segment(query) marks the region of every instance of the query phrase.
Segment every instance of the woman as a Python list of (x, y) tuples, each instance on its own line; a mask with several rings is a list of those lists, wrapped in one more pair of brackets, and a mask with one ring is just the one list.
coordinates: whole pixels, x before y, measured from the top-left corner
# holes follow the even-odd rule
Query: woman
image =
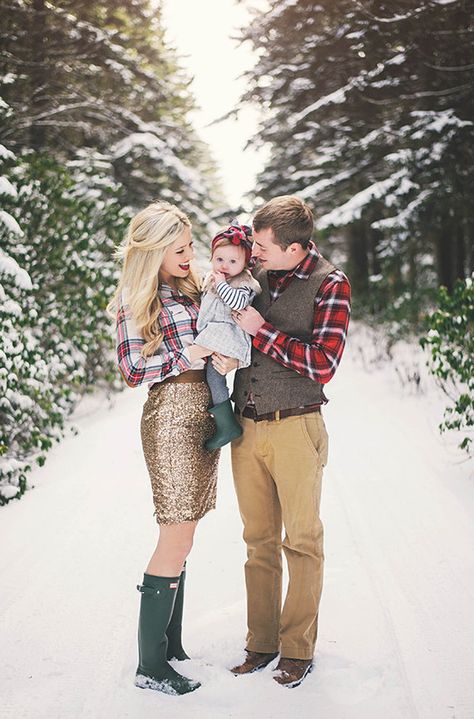
[[(160, 528), (159, 539), (145, 572), (143, 584), (138, 586), (141, 596), (138, 637), (139, 661), (134, 684), (171, 694), (185, 694), (198, 688), (200, 684), (181, 675), (168, 664), (169, 659), (188, 659), (181, 643), (181, 630), (186, 556), (190, 553), (198, 519), (215, 507), (218, 451), (208, 452), (203, 445), (213, 435), (214, 427), (207, 410), (210, 403), (210, 395), (204, 376), (205, 357), (212, 352), (193, 343), (199, 307), (199, 285), (190, 263), (194, 256), (190, 221), (178, 208), (165, 202), (155, 202), (137, 214), (131, 222), (125, 245), (121, 251), (124, 266), (116, 294), (108, 309), (117, 311), (118, 363), (122, 374), (129, 387), (149, 382), (149, 394), (143, 410), (141, 425), (142, 446), (151, 481), (156, 518)], [(228, 368), (225, 357), (217, 355), (212, 359), (217, 369), (224, 372)]]

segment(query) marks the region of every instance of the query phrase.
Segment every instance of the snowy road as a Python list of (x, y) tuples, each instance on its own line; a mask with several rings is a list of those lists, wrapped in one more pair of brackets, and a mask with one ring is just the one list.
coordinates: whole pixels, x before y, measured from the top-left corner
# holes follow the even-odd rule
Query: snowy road
[(324, 480), (322, 512), (326, 530), (326, 571), (315, 672), (297, 690), (284, 690), (271, 680), (271, 668), (253, 676), (234, 678), (226, 669), (240, 658), (246, 628), (241, 527), (232, 486), (228, 450), (221, 459), (218, 509), (202, 521), (189, 565), (185, 635), (186, 647), (195, 659), (178, 668), (204, 683), (200, 691), (177, 699), (132, 687), (136, 656), (137, 582), (156, 538), (150, 495), (137, 429), (144, 392), (130, 389), (116, 399), (112, 412), (96, 398), (83, 404), (77, 414), (80, 436), (67, 439), (51, 455), (45, 467), (35, 472), (36, 489), (0, 511), (0, 657), (0, 716), (4, 719), (142, 719), (172, 714), (179, 719), (283, 719), (295, 715), (305, 719), (470, 719), (474, 717), (472, 609), (474, 602), (472, 510), (474, 503), (472, 466), (461, 462), (453, 441), (438, 436), (439, 401), (434, 395), (418, 396), (400, 385), (391, 369), (363, 371), (348, 353), (328, 392), (332, 400), (324, 413), (331, 440), (330, 462)]

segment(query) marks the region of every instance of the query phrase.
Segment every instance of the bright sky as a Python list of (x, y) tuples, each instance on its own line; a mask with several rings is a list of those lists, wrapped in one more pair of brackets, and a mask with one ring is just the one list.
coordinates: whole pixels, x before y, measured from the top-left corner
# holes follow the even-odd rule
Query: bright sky
[[(245, 88), (245, 81), (237, 77), (254, 64), (254, 57), (249, 46), (243, 46), (230, 39), (230, 35), (238, 35), (238, 29), (249, 22), (249, 15), (243, 4), (230, 0), (163, 0), (163, 14), (168, 40), (179, 52), (183, 65), (194, 78), (191, 89), (201, 109), (192, 116), (194, 124), (203, 140), (209, 144), (213, 155), (219, 166), (225, 194), (232, 206), (239, 204), (244, 193), (253, 189), (256, 174), (263, 164), (263, 153), (257, 153), (253, 150), (244, 151), (245, 142), (254, 134), (258, 118), (257, 111), (249, 108), (241, 112), (236, 120), (230, 120), (208, 127), (209, 123), (223, 115), (234, 107)], [(252, 6), (266, 6), (265, 0), (252, 0)]]

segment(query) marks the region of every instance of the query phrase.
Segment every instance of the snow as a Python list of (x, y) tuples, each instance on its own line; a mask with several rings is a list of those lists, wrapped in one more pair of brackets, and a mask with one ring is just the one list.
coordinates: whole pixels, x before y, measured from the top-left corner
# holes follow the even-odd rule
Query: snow
[(9, 160), (14, 159), (15, 156), (14, 153), (7, 149), (4, 145), (0, 143), (0, 159), (5, 160)]
[(12, 197), (16, 197), (17, 193), (15, 188), (12, 184), (7, 178), (2, 176), (0, 179), (0, 195), (6, 195)]
[(10, 298), (5, 300), (6, 294), (4, 291), (2, 286), (0, 284), (0, 311), (5, 314), (20, 317), (23, 311), (20, 304)]
[[(2, 485), (1, 489), (1, 493), (3, 497), (7, 500), (14, 498), (18, 493), (18, 486), (10, 484), (5, 484), (7, 485)], [(0, 466), (4, 469), (3, 464), (3, 462)]]
[[(251, 676), (234, 678), (227, 669), (242, 657), (245, 631), (244, 548), (241, 538), (241, 524), (233, 490), (228, 448), (221, 459), (217, 510), (201, 521), (189, 562), (185, 618), (185, 646), (193, 661), (174, 664), (181, 672), (202, 682), (202, 688), (179, 699), (134, 687), (138, 593), (135, 589), (157, 537), (150, 490), (139, 439), (139, 419), (145, 395), (141, 389), (127, 390), (111, 404), (100, 394), (85, 399), (73, 417), (81, 434), (67, 438), (31, 476), (36, 488), (0, 510), (0, 593), (2, 719), (127, 719), (171, 714), (178, 719), (287, 719), (292, 716), (338, 719), (471, 719), (474, 714), (474, 691), (469, 675), (474, 659), (470, 632), (474, 594), (472, 509), (474, 504), (473, 469), (456, 448), (457, 436), (439, 435), (437, 427), (446, 400), (425, 372), (423, 355), (416, 345), (405, 345), (395, 352), (396, 365), (380, 361), (380, 344), (353, 325), (347, 353), (327, 392), (331, 400), (324, 413), (330, 435), (331, 455), (323, 482), (322, 514), (326, 533), (326, 570), (315, 669), (299, 688), (289, 691), (272, 682), (271, 667)], [(409, 381), (417, 370), (422, 382)]]
[[(420, 194), (395, 216), (390, 217), (371, 223), (371, 228), (384, 230), (391, 229), (395, 227), (403, 228), (407, 228), (411, 217), (418, 207), (429, 198), (432, 193), (430, 189), (420, 191)], [(390, 205), (387, 201), (386, 205)]]
[(316, 197), (318, 193), (338, 183), (350, 178), (354, 173), (354, 169), (349, 171), (343, 171), (331, 176), (332, 177), (322, 179), (304, 188), (299, 194), (304, 199)]
[(132, 133), (117, 143), (112, 148), (112, 154), (114, 158), (120, 158), (130, 153), (138, 148), (142, 148), (146, 150), (149, 157), (162, 162), (167, 167), (173, 170), (185, 184), (189, 185), (189, 189), (199, 187), (199, 183), (200, 179), (197, 171), (191, 167), (186, 166), (169, 148), (165, 142), (152, 131)]
[(386, 122), (382, 127), (371, 131), (366, 135), (359, 141), (359, 145), (363, 148), (367, 148), (381, 136), (387, 133), (389, 129)]
[(295, 115), (293, 121), (296, 124), (305, 117), (326, 105), (334, 103), (339, 104), (344, 102), (346, 98), (346, 92), (353, 87), (353, 80), (343, 87), (321, 98), (307, 107), (303, 110)]
[(26, 410), (34, 408), (35, 403), (33, 399), (27, 396), (13, 390), (7, 389), (5, 393), (5, 398), (10, 404), (22, 409)]
[(313, 89), (314, 85), (313, 81), (307, 78), (302, 77), (298, 77), (292, 80), (291, 80), (290, 84), (291, 92), (294, 93), (302, 92)]
[(153, 149), (166, 150), (167, 148), (166, 143), (154, 134), (150, 132), (142, 132), (138, 133), (133, 133), (116, 144), (112, 149), (114, 157), (118, 158), (130, 153), (137, 145), (141, 146), (148, 150)]
[(422, 139), (427, 131), (433, 131), (441, 134), (447, 127), (460, 128), (473, 125), (472, 121), (464, 120), (464, 121), (457, 117), (453, 109), (440, 111), (413, 111), (409, 114), (416, 118), (420, 118), (422, 122), (428, 122), (419, 130), (412, 134), (412, 139)]
[(11, 214), (3, 210), (0, 210), (0, 222), (6, 227), (8, 231), (12, 232), (19, 236), (23, 236), (23, 232), (15, 219)]
[(404, 62), (406, 58), (405, 53), (397, 53), (395, 56), (386, 62), (386, 65), (399, 65), (403, 63)]
[(353, 196), (350, 200), (334, 210), (324, 215), (317, 220), (316, 225), (319, 230), (324, 229), (330, 226), (338, 226), (347, 224), (360, 217), (363, 209), (371, 200), (382, 198), (387, 192), (390, 189), (406, 175), (406, 169), (402, 169), (384, 180), (376, 182)]
[(405, 53), (397, 53), (395, 56), (384, 63), (378, 63), (375, 67), (368, 71), (363, 71), (357, 76), (350, 78), (345, 85), (331, 93), (320, 98), (316, 101), (305, 108), (294, 116), (293, 121), (296, 124), (309, 115), (315, 112), (321, 108), (331, 104), (340, 104), (346, 101), (347, 93), (356, 88), (360, 89), (370, 80), (382, 73), (386, 66), (402, 64), (405, 60)]
[[(18, 264), (14, 259), (8, 256), (0, 249), (0, 278), (2, 274), (7, 274), (12, 276), (16, 285), (22, 289), (28, 290), (32, 290), (32, 283), (29, 274), (22, 268)], [(2, 212), (0, 212), (0, 221), (2, 218)]]
[(0, 82), (5, 85), (14, 83), (18, 76), (15, 74), (11, 72), (7, 72), (7, 73), (3, 75), (0, 79)]

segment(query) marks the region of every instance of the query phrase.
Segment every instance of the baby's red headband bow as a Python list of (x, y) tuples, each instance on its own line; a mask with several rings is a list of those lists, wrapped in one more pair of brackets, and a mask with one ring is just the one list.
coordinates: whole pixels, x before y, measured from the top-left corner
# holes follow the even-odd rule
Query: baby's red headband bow
[(251, 239), (252, 233), (252, 229), (247, 225), (242, 225), (235, 221), (227, 229), (220, 232), (213, 238), (211, 245), (211, 251), (213, 255), (216, 244), (222, 239), (226, 239), (236, 246), (242, 246), (245, 252), (246, 263), (247, 265), (251, 257), (252, 243)]

